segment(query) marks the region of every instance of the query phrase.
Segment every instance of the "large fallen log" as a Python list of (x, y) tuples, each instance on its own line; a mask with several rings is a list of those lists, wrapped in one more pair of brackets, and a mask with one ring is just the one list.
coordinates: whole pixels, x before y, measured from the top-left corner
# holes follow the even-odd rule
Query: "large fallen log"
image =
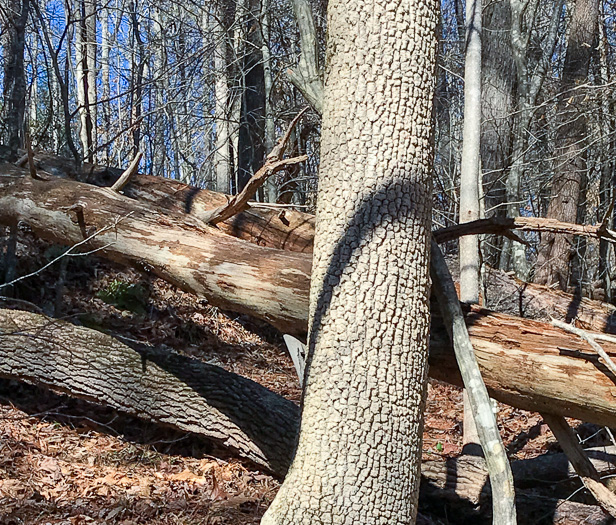
[[(101, 232), (89, 241), (87, 249), (99, 249), (99, 254), (135, 266), (148, 269), (180, 287), (227, 309), (244, 312), (266, 320), (288, 333), (300, 334), (306, 331), (311, 255), (263, 248), (191, 222), (191, 218), (164, 212), (105, 189), (65, 180), (40, 181), (27, 177), (0, 176), (0, 223), (8, 224), (23, 219), (39, 236), (72, 246), (94, 232)], [(573, 417), (599, 424), (616, 426), (616, 380), (598, 360), (591, 347), (576, 336), (550, 325), (474, 308), (467, 318), (469, 330), (486, 385), (494, 398), (520, 408)], [(446, 332), (435, 315), (431, 344), (431, 372), (433, 376), (457, 384), (461, 383)], [(616, 344), (604, 343), (605, 350), (612, 356), (616, 355)]]
[[(425, 495), (437, 495), (442, 499), (454, 500), (462, 499), (474, 505), (478, 505), (490, 495), (491, 491), (485, 460), (480, 457), (464, 455), (456, 458), (438, 459), (422, 462), (422, 475), (425, 482), (422, 488)], [(549, 496), (555, 498), (567, 498), (575, 488), (579, 488), (581, 483), (574, 469), (564, 453), (548, 454), (531, 459), (512, 461), (511, 466), (516, 488), (524, 489), (542, 487)], [(586, 453), (594, 466), (601, 475), (612, 475), (616, 470), (616, 446), (586, 449)]]
[(552, 317), (573, 324), (577, 327), (587, 330), (616, 334), (616, 307), (611, 304), (571, 294), (542, 285), (524, 282), (509, 274), (499, 270), (487, 268), (486, 275), (491, 284), (490, 288), (495, 296), (489, 298), (491, 304), (499, 305), (500, 298), (505, 299), (508, 304), (516, 303), (517, 307), (514, 312), (508, 312), (524, 317), (530, 317), (547, 321)]
[(252, 381), (218, 367), (176, 354), (151, 348), (131, 348), (106, 334), (29, 312), (0, 309), (0, 375), (49, 388), (97, 403), (107, 405), (129, 414), (202, 435), (278, 475), (284, 475), (290, 462), (299, 421), (299, 411), (296, 405)]
[(87, 184), (55, 178), (47, 181), (33, 179), (28, 176), (4, 176), (0, 175), (0, 223), (10, 224), (17, 220), (26, 222), (37, 236), (64, 245), (73, 245), (90, 238), (86, 247), (110, 259), (151, 271), (182, 289), (206, 298), (215, 306), (264, 319), (286, 333), (301, 334), (306, 330), (309, 281), (312, 255), (260, 247), (252, 243), (234, 238), (183, 214), (176, 214), (141, 203), (112, 191)]
[[(221, 231), (233, 236), (244, 239), (261, 246), (293, 251), (312, 253), (314, 233), (314, 215), (290, 210), (271, 210), (253, 207), (219, 224)], [(189, 214), (201, 220), (206, 218), (207, 212), (226, 204), (231, 197), (220, 193), (187, 185), (175, 180), (135, 173), (123, 190), (124, 194), (141, 202), (148, 203), (173, 212)], [(69, 159), (37, 152), (33, 158), (36, 168), (58, 177), (85, 182), (102, 187), (111, 187), (123, 173), (120, 169), (84, 163), (79, 168)]]
[[(483, 378), (491, 396), (502, 402), (524, 409), (575, 418), (602, 425), (613, 426), (616, 412), (616, 377), (600, 362), (596, 353), (586, 341), (550, 324), (488, 311), (477, 307), (472, 307), (466, 315), (466, 322)], [(430, 360), (432, 377), (461, 386), (462, 382), (455, 361), (450, 356), (449, 342), (444, 329), (435, 316), (431, 332)], [(616, 343), (602, 343), (606, 352), (614, 359), (616, 355)]]

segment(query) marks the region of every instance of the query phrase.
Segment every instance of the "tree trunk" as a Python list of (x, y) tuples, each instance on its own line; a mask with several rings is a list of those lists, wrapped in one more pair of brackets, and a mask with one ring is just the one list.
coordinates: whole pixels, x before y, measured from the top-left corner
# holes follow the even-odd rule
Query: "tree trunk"
[(328, 3), (328, 66), (325, 84), (317, 227), (311, 288), (310, 335), (301, 427), (295, 459), (281, 488), (264, 517), (262, 524), (303, 524), (412, 523), (416, 518), (429, 324), (429, 261), (432, 146), (432, 98), (436, 52), (437, 3), (414, 0), (408, 3), (352, 1)]
[[(483, 52), (482, 111), (481, 161), (483, 174), (485, 207), (489, 215), (506, 216), (506, 208), (502, 205), (506, 200), (505, 187), (506, 173), (510, 163), (513, 103), (513, 93), (515, 69), (512, 55), (510, 34), (511, 20), (511, 10), (508, 0), (498, 0), (485, 6), (483, 12), (483, 23), (485, 30), (483, 34)], [(500, 237), (490, 236), (490, 243), (483, 243), (484, 259), (492, 266), (498, 266), (498, 249), (502, 244)]]
[(0, 375), (46, 387), (97, 403), (111, 406), (123, 412), (204, 436), (280, 476), (285, 474), (290, 462), (299, 422), (299, 411), (293, 403), (246, 378), (188, 357), (147, 347), (133, 349), (103, 333), (40, 315), (22, 311), (0, 309)]
[(246, 41), (241, 74), (244, 81), (241, 102), (240, 125), (238, 143), (238, 163), (237, 182), (233, 193), (239, 193), (250, 179), (262, 165), (266, 154), (264, 141), (265, 133), (265, 93), (263, 59), (261, 51), (261, 33), (258, 26), (260, 10), (260, 0), (248, 0), (248, 12), (247, 29), (245, 35)]
[[(599, 8), (599, 0), (577, 0), (571, 20), (567, 45), (567, 51), (562, 76), (559, 106), (559, 122), (556, 134), (556, 163), (547, 217), (566, 222), (577, 222), (580, 196), (584, 190), (587, 170), (584, 148), (587, 132), (587, 121), (583, 106), (585, 92), (574, 89), (587, 80), (591, 57), (596, 46)], [(570, 284), (571, 262), (573, 255), (573, 237), (558, 235), (545, 235), (540, 242), (535, 282), (550, 285), (556, 282), (561, 290), (567, 290)]]
[[(131, 126), (133, 126), (132, 135), (132, 158), (136, 155), (141, 146), (141, 128), (140, 121), (142, 116), (143, 104), (143, 82), (145, 63), (144, 50), (145, 44), (142, 38), (139, 25), (138, 10), (138, 0), (131, 0), (129, 4), (130, 15), (133, 44), (135, 48), (131, 54), (131, 75), (130, 92)], [(178, 148), (175, 149), (177, 154)]]
[[(462, 154), (460, 176), (460, 204), (459, 223), (461, 224), (479, 219), (479, 182), (481, 166), (480, 149), (481, 128), (482, 38), (482, 0), (468, 0), (466, 4), (465, 29), (464, 117)], [(460, 296), (460, 301), (471, 304), (479, 304), (479, 273), (480, 265), (478, 235), (470, 235), (459, 238)], [(463, 441), (466, 452), (479, 448), (479, 436), (467, 391), (465, 389), (464, 396)]]
[[(535, 21), (531, 19), (536, 15), (536, 11), (527, 12), (528, 2), (521, 0), (510, 0), (511, 12), (511, 39), (516, 75), (518, 102), (513, 125), (513, 139), (510, 168), (506, 183), (507, 215), (511, 217), (520, 217), (520, 209), (525, 200), (522, 190), (523, 177), (526, 169), (525, 164), (530, 126), (538, 95), (551, 63), (558, 37), (558, 33), (562, 12), (563, 0), (556, 0), (554, 5), (542, 55), (531, 74), (531, 65), (529, 61), (529, 52), (530, 32)], [(499, 267), (504, 270), (512, 268), (521, 279), (528, 281), (530, 268), (526, 255), (525, 245), (504, 238)], [(531, 17), (530, 22), (526, 17)]]
[(215, 93), (215, 103), (214, 116), (216, 129), (215, 150), (213, 161), (215, 173), (215, 187), (218, 192), (228, 194), (231, 190), (232, 169), (231, 154), (230, 89), (229, 91), (231, 67), (229, 63), (230, 48), (229, 41), (231, 37), (229, 33), (233, 14), (229, 7), (229, 3), (222, 0), (218, 0), (213, 6), (214, 14), (211, 29), (215, 40), (214, 55)]
[(111, 143), (112, 138), (111, 125), (111, 103), (110, 62), (111, 40), (111, 32), (109, 26), (111, 22), (111, 11), (108, 7), (104, 7), (101, 12), (101, 74), (102, 96), (103, 101), (102, 106), (102, 140), (105, 145), (104, 149), (103, 162), (107, 164), (111, 162)]
[[(270, 50), (270, 14), (271, 4), (270, 0), (261, 0), (260, 26), (261, 28), (261, 51), (263, 59), (264, 89), (264, 114), (265, 118), (264, 129), (264, 138), (265, 154), (269, 155), (276, 143), (276, 138), (274, 108), (272, 101), (273, 87), (273, 83), (272, 62)], [(269, 177), (264, 184), (263, 192), (265, 201), (274, 203), (277, 201), (278, 191), (276, 181), (274, 177)]]
[[(96, 51), (96, 7), (92, 0), (76, 0), (74, 7), (77, 19), (75, 34), (76, 77), (77, 89), (77, 100), (79, 105), (80, 125), (80, 138), (84, 158), (93, 163), (95, 143), (94, 139), (96, 123), (95, 119), (96, 97), (96, 67), (95, 63)], [(89, 85), (94, 80), (94, 86)], [(94, 28), (94, 34), (90, 33)], [(94, 45), (94, 53), (91, 52)], [(89, 98), (94, 95), (94, 99)]]
[(24, 57), (26, 29), (30, 8), (30, 0), (7, 0), (0, 14), (0, 19), (4, 26), (2, 32), (3, 61), (4, 65), (2, 118), (5, 129), (6, 144), (8, 148), (7, 153), (0, 155), (8, 160), (16, 160), (18, 156), (18, 149), (23, 146), (23, 132), (26, 98), (26, 82), (24, 66)]

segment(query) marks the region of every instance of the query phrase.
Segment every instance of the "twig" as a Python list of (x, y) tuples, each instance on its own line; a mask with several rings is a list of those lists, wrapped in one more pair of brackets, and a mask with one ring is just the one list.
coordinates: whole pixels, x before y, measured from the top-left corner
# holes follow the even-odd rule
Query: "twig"
[(143, 155), (142, 152), (138, 152), (133, 160), (129, 166), (122, 174), (116, 182), (112, 185), (110, 189), (115, 192), (120, 192), (126, 185), (129, 181), (132, 176), (136, 173), (140, 162)]
[(573, 431), (566, 421), (564, 417), (545, 413), (541, 413), (542, 417), (548, 425), (564, 451), (573, 467), (586, 487), (591, 493), (604, 511), (608, 512), (612, 517), (616, 518), (616, 495), (609, 490), (600, 480), (599, 474), (581, 446)]
[(86, 238), (70, 247), (63, 253), (49, 262), (45, 265), (37, 270), (28, 274), (16, 278), (9, 282), (0, 285), (0, 289), (10, 286), (21, 281), (38, 275), (61, 259), (68, 256), (73, 255), (70, 253), (80, 246), (85, 244), (97, 236), (105, 232), (116, 228), (118, 223), (125, 218), (133, 214), (131, 212), (126, 215), (117, 219), (113, 225), (107, 226), (98, 231), (95, 232)]
[(281, 170), (293, 165), (306, 161), (308, 157), (304, 155), (283, 160), (283, 156), (292, 131), (300, 119), (309, 108), (304, 108), (293, 120), (290, 124), (285, 134), (278, 142), (266, 159), (265, 163), (249, 181), (241, 192), (229, 199), (226, 204), (215, 209), (202, 214), (200, 218), (205, 222), (214, 225), (226, 220), (243, 211), (249, 207), (248, 201), (253, 198), (259, 187), (272, 175)]
[(0, 301), (8, 303), (13, 303), (28, 307), (34, 309), (37, 313), (44, 314), (43, 310), (35, 304), (25, 300), (0, 295)]
[[(576, 327), (553, 318), (551, 321), (553, 325), (576, 335), (585, 340), (597, 353), (603, 361), (606, 367), (616, 376), (616, 365), (609, 355), (605, 351), (596, 341), (596, 338), (600, 338), (599, 334), (596, 336)], [(615, 338), (609, 338), (609, 336), (602, 337), (602, 339), (612, 342), (616, 342)]]

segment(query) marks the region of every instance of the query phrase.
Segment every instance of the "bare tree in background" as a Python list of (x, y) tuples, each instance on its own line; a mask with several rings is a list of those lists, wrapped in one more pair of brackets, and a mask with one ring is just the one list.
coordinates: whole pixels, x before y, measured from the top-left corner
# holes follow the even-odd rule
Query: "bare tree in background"
[(24, 120), (26, 101), (26, 80), (24, 66), (24, 57), (26, 30), (30, 9), (30, 0), (7, 0), (0, 9), (0, 21), (3, 27), (2, 38), (4, 68), (2, 117), (3, 134), (8, 150), (5, 156), (9, 159), (15, 159), (18, 154), (18, 149), (23, 146), (24, 129)]

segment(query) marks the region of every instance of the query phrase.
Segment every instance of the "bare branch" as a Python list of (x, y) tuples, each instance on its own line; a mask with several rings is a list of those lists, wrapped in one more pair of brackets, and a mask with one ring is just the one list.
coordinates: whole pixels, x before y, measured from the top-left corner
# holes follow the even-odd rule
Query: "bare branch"
[(242, 191), (238, 194), (232, 197), (226, 204), (204, 214), (201, 218), (204, 222), (214, 225), (224, 221), (249, 208), (248, 201), (252, 199), (257, 191), (270, 176), (281, 170), (305, 161), (309, 158), (305, 155), (288, 159), (282, 159), (292, 132), (299, 121), (309, 108), (306, 107), (293, 119), (284, 135), (266, 158), (265, 164), (248, 182)]
[(512, 230), (548, 232), (569, 235), (577, 235), (604, 239), (610, 242), (616, 243), (616, 232), (605, 228), (603, 224), (598, 226), (573, 224), (540, 217), (525, 217), (505, 218), (494, 217), (452, 226), (433, 231), (433, 238), (439, 243), (450, 241), (465, 235), (488, 234), (501, 234), (508, 237)]
[(542, 413), (544, 420), (549, 426), (568, 458), (570, 462), (586, 487), (595, 498), (604, 511), (608, 512), (611, 516), (616, 518), (616, 495), (609, 490), (606, 486), (601, 483), (599, 474), (581, 446), (574, 433), (564, 418), (565, 417)]
[[(580, 337), (589, 343), (589, 344), (597, 353), (603, 361), (607, 368), (616, 376), (616, 365), (609, 355), (605, 351), (596, 341), (594, 335), (584, 330), (575, 327), (570, 324), (554, 319), (552, 319), (552, 324), (555, 326), (567, 331)], [(607, 340), (614, 341), (614, 337)]]

